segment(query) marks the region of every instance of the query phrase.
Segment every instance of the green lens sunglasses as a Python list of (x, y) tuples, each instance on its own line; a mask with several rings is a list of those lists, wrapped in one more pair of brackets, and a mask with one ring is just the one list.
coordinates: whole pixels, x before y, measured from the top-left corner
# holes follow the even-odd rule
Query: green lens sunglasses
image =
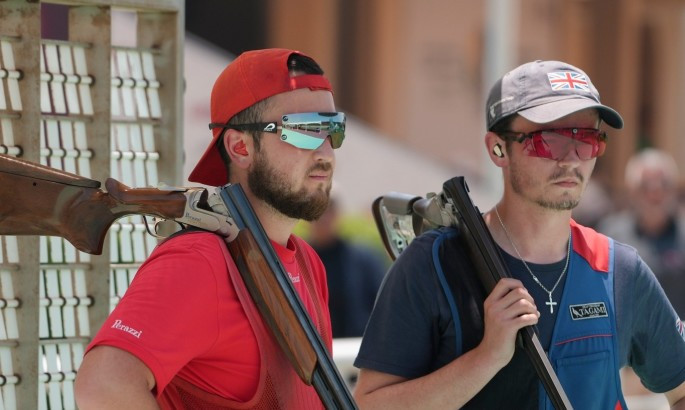
[(319, 148), (330, 135), (332, 148), (336, 149), (340, 147), (345, 137), (345, 114), (341, 112), (308, 112), (304, 113), (286, 114), (281, 117), (281, 126), (274, 122), (242, 124), (214, 123), (209, 124), (210, 129), (218, 128), (233, 129), (244, 131), (249, 130), (267, 132), (276, 134), (281, 131), (280, 139), (285, 142), (301, 149), (313, 150)]

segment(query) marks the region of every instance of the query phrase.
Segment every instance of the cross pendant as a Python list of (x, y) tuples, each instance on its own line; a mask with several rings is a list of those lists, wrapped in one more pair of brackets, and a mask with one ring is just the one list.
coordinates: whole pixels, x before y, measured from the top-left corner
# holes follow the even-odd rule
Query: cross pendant
[(558, 302), (554, 302), (552, 298), (552, 294), (550, 292), (549, 295), (549, 302), (546, 302), (544, 303), (550, 307), (550, 314), (553, 314), (555, 304), (556, 306)]

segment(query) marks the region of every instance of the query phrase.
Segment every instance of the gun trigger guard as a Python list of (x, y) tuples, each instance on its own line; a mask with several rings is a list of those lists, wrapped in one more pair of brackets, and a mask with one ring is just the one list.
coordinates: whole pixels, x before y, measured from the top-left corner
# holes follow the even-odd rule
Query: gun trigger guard
[(203, 208), (203, 206), (209, 206), (208, 200), (214, 201), (211, 197), (216, 194), (214, 194), (208, 198), (207, 190), (203, 188), (185, 188), (184, 194), (187, 199), (183, 217), (173, 219), (177, 222), (197, 227), (224, 236), (228, 241), (232, 241), (237, 235), (239, 231), (232, 218), (229, 216), (227, 211), (224, 213), (216, 212), (217, 206), (212, 206), (213, 211), (208, 210)]
[(152, 217), (153, 223), (153, 229), (151, 229), (147, 220), (147, 216), (146, 215), (142, 215), (143, 219), (146, 229), (147, 233), (152, 236), (159, 239), (166, 239), (166, 236), (162, 235), (158, 233), (158, 225), (162, 222), (166, 220), (167, 219), (155, 218), (157, 217)]

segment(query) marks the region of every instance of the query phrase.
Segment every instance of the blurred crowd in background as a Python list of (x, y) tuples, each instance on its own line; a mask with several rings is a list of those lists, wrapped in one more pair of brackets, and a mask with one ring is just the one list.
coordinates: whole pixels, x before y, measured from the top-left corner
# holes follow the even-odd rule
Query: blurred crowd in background
[(625, 170), (624, 189), (618, 200), (612, 201), (601, 184), (591, 181), (587, 194), (574, 213), (574, 218), (581, 223), (594, 228), (598, 231), (634, 247), (653, 271), (680, 317), (685, 317), (685, 220), (683, 216), (685, 201), (681, 201), (680, 188), (678, 182), (678, 167), (673, 157), (667, 152), (652, 148), (647, 148), (635, 154), (628, 162)]

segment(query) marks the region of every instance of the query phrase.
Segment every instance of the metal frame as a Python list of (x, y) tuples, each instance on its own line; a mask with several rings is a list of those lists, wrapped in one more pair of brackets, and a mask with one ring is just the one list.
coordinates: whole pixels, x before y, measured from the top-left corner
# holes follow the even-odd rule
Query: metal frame
[[(68, 41), (41, 40), (41, 2), (21, 0), (0, 0), (0, 106), (0, 148), (7, 153), (103, 181), (118, 169), (128, 168), (126, 177), (154, 186), (160, 181), (179, 186), (182, 179), (182, 88), (184, 16), (184, 0), (135, 0), (51, 1), (69, 7)], [(61, 239), (41, 237), (0, 237), (0, 360), (0, 408), (74, 408), (72, 383), (80, 361), (79, 355), (107, 316), (139, 266), (156, 243), (141, 236), (136, 228), (139, 220), (130, 218), (114, 225), (110, 236), (110, 245), (97, 257), (77, 252)], [(136, 13), (137, 44), (134, 48), (124, 48), (111, 44), (112, 9), (122, 9)], [(112, 97), (127, 87), (136, 100), (138, 110), (131, 116), (112, 114)], [(111, 63), (112, 56), (128, 57), (129, 76), (117, 75), (117, 63)], [(129, 244), (128, 259), (122, 260), (121, 244)], [(8, 49), (14, 54), (14, 68), (8, 66)], [(110, 277), (121, 286), (110, 288)], [(15, 315), (17, 332), (11, 330)], [(124, 281), (116, 275), (124, 271)]]

